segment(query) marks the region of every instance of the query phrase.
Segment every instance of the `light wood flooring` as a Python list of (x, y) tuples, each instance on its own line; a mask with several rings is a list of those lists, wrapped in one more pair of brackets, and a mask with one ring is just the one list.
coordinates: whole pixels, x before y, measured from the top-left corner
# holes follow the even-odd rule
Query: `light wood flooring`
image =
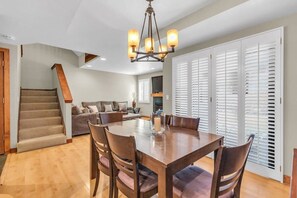
[[(45, 198), (49, 197), (60, 198), (81, 198), (90, 197), (90, 185), (93, 191), (94, 181), (89, 181), (89, 135), (87, 135), (73, 138), (73, 143), (54, 147), (37, 150), (18, 154), (9, 154), (6, 165), (0, 180), (1, 184), (0, 189), (0, 198), (2, 194), (9, 194), (16, 198)], [(255, 175), (246, 171), (243, 182), (241, 197), (246, 198), (285, 198), (289, 197), (289, 186), (278, 182)], [(98, 190), (97, 197), (108, 197), (108, 177), (102, 174)], [(204, 158), (195, 163), (195, 164), (212, 172), (213, 161), (208, 158)], [(125, 196), (120, 195), (121, 198)]]

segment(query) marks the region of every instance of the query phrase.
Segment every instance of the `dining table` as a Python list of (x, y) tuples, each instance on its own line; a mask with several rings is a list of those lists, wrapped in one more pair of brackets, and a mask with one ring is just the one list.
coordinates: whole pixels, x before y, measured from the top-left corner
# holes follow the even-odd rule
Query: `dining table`
[[(163, 126), (163, 133), (155, 133), (152, 128), (152, 123), (149, 121), (141, 119), (134, 120), (131, 120), (111, 123), (107, 124), (109, 131), (117, 135), (130, 136), (134, 136), (135, 138), (138, 158), (138, 162), (150, 169), (158, 175), (158, 197), (163, 198), (169, 198), (173, 197), (173, 175), (207, 155), (214, 152), (214, 157), (216, 157), (216, 153), (223, 143), (223, 136), (218, 135), (211, 133), (200, 132), (195, 130), (184, 128), (169, 126)], [(91, 180), (96, 177), (96, 168), (97, 164), (94, 145), (91, 140)]]

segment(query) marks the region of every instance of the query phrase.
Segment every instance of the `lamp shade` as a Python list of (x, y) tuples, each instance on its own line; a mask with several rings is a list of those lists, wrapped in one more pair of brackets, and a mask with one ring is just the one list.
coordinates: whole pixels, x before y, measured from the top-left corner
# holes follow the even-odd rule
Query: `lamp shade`
[(133, 48), (132, 47), (128, 47), (128, 57), (131, 59), (135, 59), (136, 58), (136, 54), (137, 53), (133, 52)]
[(147, 53), (149, 52), (153, 52), (154, 50), (154, 40), (150, 37), (149, 37), (145, 39), (145, 49)]
[(139, 41), (139, 33), (136, 29), (132, 29), (128, 31), (128, 46), (133, 47), (138, 47)]
[(159, 56), (161, 59), (165, 58), (167, 54), (165, 53), (163, 53), (161, 52), (167, 52), (167, 46), (166, 45), (163, 45), (159, 46), (159, 53), (160, 53), (162, 54), (159, 54)]
[(178, 46), (178, 31), (176, 29), (172, 29), (168, 31), (167, 34), (167, 43), (168, 47), (172, 47), (173, 48)]

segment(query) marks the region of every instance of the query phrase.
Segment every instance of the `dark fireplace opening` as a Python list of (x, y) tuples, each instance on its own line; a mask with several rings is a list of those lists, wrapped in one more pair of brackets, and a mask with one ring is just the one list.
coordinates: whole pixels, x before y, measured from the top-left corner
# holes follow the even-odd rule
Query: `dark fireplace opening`
[(153, 100), (153, 112), (155, 113), (159, 110), (163, 110), (163, 97), (154, 97)]

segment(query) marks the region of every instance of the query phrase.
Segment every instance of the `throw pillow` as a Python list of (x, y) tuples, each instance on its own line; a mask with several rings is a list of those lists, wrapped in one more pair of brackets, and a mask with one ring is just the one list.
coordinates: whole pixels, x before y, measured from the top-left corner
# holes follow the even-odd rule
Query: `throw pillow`
[(112, 106), (110, 105), (105, 105), (105, 112), (112, 112), (113, 110), (112, 111)]
[(73, 105), (72, 108), (72, 115), (78, 115), (82, 113), (81, 109), (76, 105)]
[(98, 109), (97, 106), (93, 105), (95, 106), (88, 106), (88, 107), (91, 111), (93, 113), (98, 113)]
[(83, 111), (83, 113), (90, 113), (90, 109), (86, 108), (84, 108)]
[(125, 111), (127, 111), (127, 107), (126, 103), (118, 103), (119, 107), (119, 111), (127, 112)]

